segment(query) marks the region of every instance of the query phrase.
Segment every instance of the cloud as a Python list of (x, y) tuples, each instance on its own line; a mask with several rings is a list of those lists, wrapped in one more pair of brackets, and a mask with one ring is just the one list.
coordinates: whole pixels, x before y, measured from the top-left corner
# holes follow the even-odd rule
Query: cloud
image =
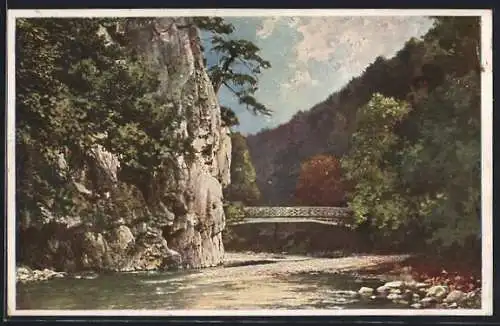
[(282, 17), (275, 16), (273, 17), (267, 18), (263, 20), (261, 26), (257, 30), (256, 35), (262, 39), (268, 38), (274, 31), (275, 27), (277, 23), (281, 18)]
[(261, 23), (258, 27), (256, 33), (257, 36), (262, 39), (265, 39), (272, 35), (277, 28), (281, 24), (290, 27), (295, 27), (299, 22), (301, 18), (298, 17), (271, 16), (273, 17), (264, 18)]
[(231, 17), (230, 21), (236, 26), (234, 37), (251, 40), (261, 48), (261, 56), (272, 63), (272, 68), (264, 71), (259, 79), (259, 90), (256, 94), (257, 99), (275, 112), (270, 119), (252, 115), (243, 107), (239, 105), (229, 93), (221, 93), (219, 97), (222, 103), (233, 108), (237, 114), (241, 123), (239, 130), (245, 133), (253, 133), (264, 127), (274, 127), (287, 121), (299, 110), (306, 110), (339, 89), (353, 77), (358, 76), (378, 56), (392, 57), (410, 37), (417, 37), (425, 33), (431, 25), (431, 20), (425, 17), (412, 16), (408, 17), (365, 17), (353, 16), (347, 17), (332, 16), (328, 17), (265, 17), (241, 18)]
[[(412, 36), (424, 33), (430, 24), (423, 23), (422, 17), (369, 17), (358, 16), (354, 17), (326, 17), (310, 18), (305, 21), (301, 20), (298, 24), (297, 29), (302, 35), (302, 39), (295, 47), (298, 62), (306, 63), (311, 60), (323, 62), (332, 59), (340, 60), (346, 64), (353, 64), (359, 66), (365, 65), (377, 55), (389, 56), (399, 49), (402, 44)], [(343, 56), (337, 55), (337, 52), (344, 52)]]
[(315, 86), (319, 84), (318, 80), (312, 78), (310, 73), (307, 69), (307, 67), (302, 67), (296, 69), (293, 77), (286, 82), (281, 83), (281, 88), (287, 91), (298, 91), (301, 87), (306, 86)]
[[(354, 76), (360, 74), (366, 66), (372, 62), (379, 55), (389, 57), (393, 55), (410, 37), (422, 35), (430, 26), (430, 22), (420, 17), (324, 17), (296, 18), (291, 25), (301, 36), (298, 42), (293, 45), (294, 56), (288, 66), (296, 70), (293, 78), (281, 84), (280, 98), (291, 98), (297, 90), (307, 92), (308, 88), (317, 87), (319, 83), (336, 84), (340, 86)], [(314, 72), (311, 66), (319, 64), (323, 65)], [(270, 24), (266, 34), (271, 35)], [(330, 89), (329, 93), (335, 90)]]

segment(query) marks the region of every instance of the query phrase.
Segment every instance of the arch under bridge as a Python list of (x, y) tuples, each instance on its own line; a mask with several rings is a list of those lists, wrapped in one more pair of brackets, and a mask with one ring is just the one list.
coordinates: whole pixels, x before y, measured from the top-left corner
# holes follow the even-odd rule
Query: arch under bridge
[(351, 229), (353, 215), (351, 209), (344, 207), (244, 207), (244, 217), (237, 220), (228, 221), (228, 236), (224, 238), (225, 249), (237, 251), (274, 252), (281, 253), (285, 252), (303, 254), (350, 250), (355, 252), (363, 244), (356, 232)]

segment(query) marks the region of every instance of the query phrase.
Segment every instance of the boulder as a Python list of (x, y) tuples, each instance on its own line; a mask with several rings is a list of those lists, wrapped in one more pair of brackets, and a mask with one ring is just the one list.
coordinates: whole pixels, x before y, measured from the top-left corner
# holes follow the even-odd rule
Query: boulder
[(463, 292), (459, 290), (454, 290), (450, 292), (443, 301), (443, 302), (447, 303), (451, 303), (455, 302), (457, 303), (461, 302), (466, 298), (466, 294)]
[(433, 286), (426, 291), (426, 296), (429, 297), (433, 297), (437, 299), (442, 299), (446, 296), (448, 292), (448, 288), (446, 286), (440, 285), (435, 285), (437, 286)]

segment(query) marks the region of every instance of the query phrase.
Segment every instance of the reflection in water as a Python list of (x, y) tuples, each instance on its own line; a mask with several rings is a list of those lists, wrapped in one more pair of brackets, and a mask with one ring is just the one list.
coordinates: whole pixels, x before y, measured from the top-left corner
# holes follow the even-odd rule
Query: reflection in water
[[(33, 284), (17, 284), (17, 309), (55, 309), (59, 310), (80, 309), (151, 309), (155, 310), (182, 309), (311, 309), (315, 308), (328, 309), (363, 308), (402, 308), (392, 303), (375, 300), (359, 300), (356, 291), (362, 286), (378, 287), (382, 282), (376, 279), (363, 279), (361, 283), (354, 276), (321, 272), (259, 274), (259, 266), (223, 267), (208, 270), (189, 272), (176, 272), (104, 274), (93, 280), (79, 279), (57, 279)], [(238, 268), (244, 268), (251, 272), (244, 273), (236, 272)]]

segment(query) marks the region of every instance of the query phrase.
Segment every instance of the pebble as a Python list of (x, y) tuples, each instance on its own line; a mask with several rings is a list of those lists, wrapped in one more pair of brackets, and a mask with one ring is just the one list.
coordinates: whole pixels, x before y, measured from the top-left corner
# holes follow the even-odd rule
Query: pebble
[(404, 283), (401, 281), (391, 281), (393, 282), (388, 282), (383, 286), (390, 288), (399, 288), (403, 287)]
[(431, 297), (427, 297), (420, 300), (420, 305), (421, 303), (422, 307), (428, 307), (437, 302), (435, 298)]
[(420, 309), (422, 308), (422, 304), (420, 303), (415, 303), (411, 305), (410, 306), (410, 307), (416, 309)]
[(402, 298), (403, 297), (399, 294), (394, 293), (390, 293), (387, 297), (388, 300), (401, 300)]
[(418, 289), (421, 289), (426, 288), (430, 286), (430, 284), (421, 282), (418, 282), (414, 284), (414, 287)]
[(372, 294), (374, 291), (374, 289), (369, 287), (361, 287), (358, 292), (359, 294), (363, 296), (367, 296), (372, 295)]
[(410, 302), (406, 300), (397, 300), (396, 303), (404, 305), (408, 305)]

